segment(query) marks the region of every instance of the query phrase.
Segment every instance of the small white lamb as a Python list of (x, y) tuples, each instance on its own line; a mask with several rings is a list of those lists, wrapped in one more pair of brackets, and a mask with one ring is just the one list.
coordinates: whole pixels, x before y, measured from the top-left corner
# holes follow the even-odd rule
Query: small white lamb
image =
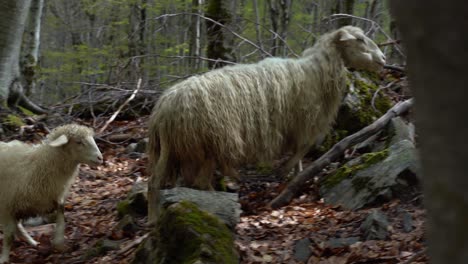
[(56, 228), (53, 241), (53, 245), (59, 250), (64, 250), (64, 201), (70, 186), (73, 182), (78, 173), (80, 163), (95, 165), (102, 163), (103, 157), (93, 138), (94, 133), (92, 129), (81, 125), (69, 124), (54, 129), (41, 144), (31, 145), (18, 141), (14, 141), (0, 144), (0, 223), (3, 227), (3, 249), (0, 259), (0, 263), (8, 263), (11, 244), (15, 233), (25, 238), (28, 243), (34, 246), (38, 244), (26, 231), (20, 221), (29, 217), (50, 213), (56, 210), (57, 214)]

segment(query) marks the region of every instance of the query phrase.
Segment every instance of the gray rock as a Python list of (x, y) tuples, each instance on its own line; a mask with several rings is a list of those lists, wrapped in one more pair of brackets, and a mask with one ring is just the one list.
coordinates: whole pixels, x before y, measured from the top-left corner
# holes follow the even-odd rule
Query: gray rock
[(379, 210), (373, 210), (366, 218), (362, 224), (360, 228), (363, 234), (365, 240), (383, 240), (387, 239), (389, 235), (388, 231), (389, 227), (389, 223), (387, 217)]
[(135, 152), (137, 145), (137, 143), (131, 143), (126, 147), (125, 152), (125, 153), (129, 154)]
[(299, 261), (306, 263), (312, 254), (312, 251), (310, 247), (311, 243), (310, 239), (308, 238), (303, 238), (305, 239), (298, 240), (295, 245), (294, 248), (294, 258)]
[(358, 237), (349, 237), (345, 238), (333, 238), (329, 239), (326, 243), (326, 247), (329, 248), (335, 249), (336, 248), (341, 248), (349, 246), (354, 244), (360, 241), (360, 238)]
[(149, 140), (148, 138), (145, 138), (141, 140), (136, 144), (134, 151), (140, 153), (144, 153), (146, 152), (146, 148), (148, 144)]
[(402, 224), (403, 222), (403, 228), (404, 232), (408, 233), (412, 231), (414, 229), (412, 216), (408, 212), (404, 211), (406, 212), (403, 212), (403, 219)]
[[(339, 205), (347, 209), (357, 209), (380, 202), (387, 201), (395, 197), (400, 197), (408, 194), (409, 190), (413, 190), (418, 181), (416, 177), (418, 170), (418, 162), (416, 150), (412, 142), (408, 140), (403, 140), (389, 147), (388, 152), (388, 157), (366, 168), (354, 171), (346, 177), (331, 185), (322, 184), (320, 192), (328, 204)], [(351, 164), (357, 164), (355, 160)]]
[(183, 200), (190, 201), (196, 204), (200, 209), (211, 213), (217, 216), (231, 228), (235, 227), (239, 220), (241, 210), (238, 201), (238, 195), (234, 193), (211, 191), (204, 191), (181, 187), (177, 187), (172, 189), (161, 190), (160, 197), (161, 203), (165, 209), (167, 207), (171, 204), (177, 203)]
[(414, 145), (415, 141), (415, 128), (413, 124), (411, 123), (407, 123), (400, 117), (396, 117), (391, 120), (388, 130), (388, 133), (391, 137), (389, 144), (389, 145), (393, 145), (399, 142), (405, 140), (407, 140), (411, 141)]

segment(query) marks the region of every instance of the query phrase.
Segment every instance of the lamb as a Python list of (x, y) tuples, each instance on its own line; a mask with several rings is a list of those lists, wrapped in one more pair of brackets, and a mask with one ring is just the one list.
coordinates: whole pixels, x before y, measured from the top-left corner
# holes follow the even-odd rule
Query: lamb
[(243, 64), (223, 67), (183, 81), (166, 90), (156, 103), (149, 121), (149, 144), (148, 148), (149, 168), (151, 174), (150, 189), (155, 189), (176, 184), (179, 167), (180, 179), (184, 185), (204, 189), (211, 189), (211, 177), (216, 166), (229, 173), (240, 164), (249, 162), (268, 161), (283, 151), (292, 151), (293, 154), (281, 169), (281, 173), (287, 173), (296, 165), (312, 146), (319, 135), (327, 133), (333, 123), (346, 88), (346, 67), (376, 71), (380, 70), (385, 63), (385, 56), (374, 42), (365, 36), (361, 28), (346, 26), (321, 37), (314, 46), (304, 51), (301, 58), (268, 58), (254, 64)]
[(80, 163), (95, 165), (102, 163), (103, 157), (93, 138), (94, 133), (91, 128), (75, 124), (70, 124), (55, 128), (41, 144), (31, 145), (18, 141), (14, 141), (6, 143), (0, 143), (0, 182), (0, 222), (3, 226), (3, 248), (0, 263), (8, 262), (11, 244), (15, 233), (25, 238), (28, 243), (34, 246), (38, 244), (26, 231), (20, 221), (29, 217), (57, 211), (57, 224), (52, 244), (59, 249), (64, 249), (64, 201), (70, 186), (73, 182), (78, 173)]

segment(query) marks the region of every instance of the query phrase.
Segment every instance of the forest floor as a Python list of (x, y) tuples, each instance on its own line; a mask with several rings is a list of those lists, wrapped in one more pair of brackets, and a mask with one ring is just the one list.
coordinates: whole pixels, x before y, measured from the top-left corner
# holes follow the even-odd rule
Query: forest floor
[[(242, 263), (303, 263), (294, 259), (296, 241), (306, 239), (306, 245), (311, 251), (311, 256), (307, 263), (334, 264), (359, 263), (427, 263), (427, 258), (424, 252), (424, 219), (425, 213), (420, 204), (420, 197), (415, 197), (412, 202), (391, 201), (377, 208), (384, 212), (389, 220), (389, 238), (385, 240), (373, 240), (338, 246), (328, 243), (331, 239), (354, 239), (363, 236), (360, 226), (372, 208), (355, 211), (350, 211), (328, 206), (319, 200), (315, 186), (310, 186), (305, 193), (297, 198), (289, 205), (277, 210), (266, 210), (265, 205), (278, 194), (285, 184), (271, 178), (256, 176), (254, 172), (249, 172), (249, 177), (242, 183), (239, 191), (242, 208), (244, 212), (236, 229), (236, 244)], [(136, 181), (147, 181), (146, 162), (144, 157), (135, 159), (126, 154), (125, 147), (129, 144), (145, 137), (146, 118), (141, 118), (131, 122), (117, 120), (111, 124), (105, 138), (98, 138), (97, 142), (104, 155), (105, 161), (103, 165), (93, 168), (82, 165), (79, 177), (73, 185), (65, 207), (67, 251), (58, 253), (51, 248), (50, 239), (53, 234), (54, 224), (26, 227), (30, 234), (41, 244), (37, 247), (31, 247), (23, 241), (15, 240), (11, 255), (11, 263), (58, 263), (62, 264), (81, 263), (129, 263), (138, 245), (149, 231), (145, 226), (145, 218), (138, 219), (137, 230), (124, 232), (117, 226), (119, 221), (116, 208), (117, 203), (125, 197)], [(108, 139), (109, 135), (131, 134), (130, 139), (125, 142), (112, 143)], [(405, 232), (403, 220), (409, 214), (412, 220), (412, 230)]]

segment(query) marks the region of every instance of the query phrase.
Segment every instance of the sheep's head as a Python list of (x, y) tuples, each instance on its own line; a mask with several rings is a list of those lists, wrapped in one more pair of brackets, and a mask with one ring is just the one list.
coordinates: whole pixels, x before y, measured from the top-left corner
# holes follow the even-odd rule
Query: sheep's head
[(75, 161), (79, 163), (84, 163), (90, 165), (98, 165), (102, 163), (103, 157), (93, 137), (94, 133), (92, 129), (84, 126), (73, 124), (61, 126), (53, 130), (47, 137), (46, 144), (53, 147), (61, 148)]
[(335, 42), (342, 55), (346, 67), (373, 71), (377, 71), (381, 70), (385, 63), (385, 56), (376, 44), (369, 38), (365, 36), (364, 32), (360, 28), (351, 26), (346, 26), (337, 30), (335, 36)]

